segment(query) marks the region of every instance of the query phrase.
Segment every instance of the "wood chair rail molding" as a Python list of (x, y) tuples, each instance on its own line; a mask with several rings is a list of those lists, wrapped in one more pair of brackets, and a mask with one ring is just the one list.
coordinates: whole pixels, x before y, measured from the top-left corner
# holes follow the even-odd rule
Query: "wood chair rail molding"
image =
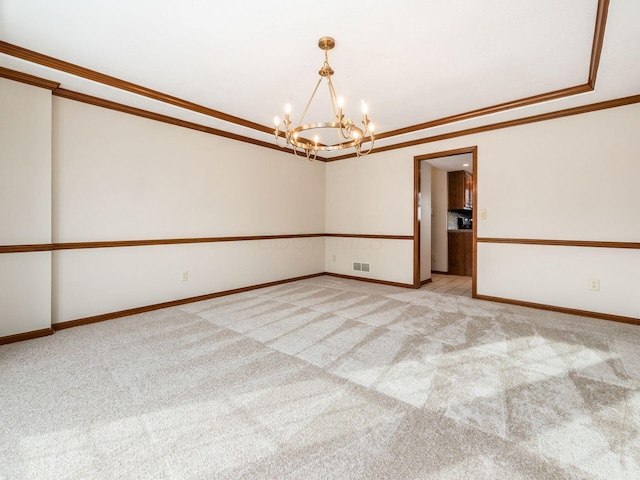
[[(343, 234), (333, 233), (313, 233), (309, 234), (294, 234), (272, 235), (241, 236), (190, 238), (131, 240), (56, 243), (42, 244), (0, 245), (0, 254), (7, 253), (20, 253), (83, 249), (129, 247), (161, 245), (167, 245), (248, 241), (257, 241), (287, 239), (314, 238), (352, 238), (413, 241), (415, 237), (410, 235)], [(484, 243), (520, 244), (558, 246), (628, 249), (640, 249), (640, 242), (585, 241), (581, 240), (556, 240), (477, 237), (477, 243)]]
[(82, 242), (67, 242), (40, 244), (0, 245), (0, 253), (19, 253), (100, 248), (135, 247), (142, 246), (167, 245), (205, 243), (211, 243), (249, 241), (261, 241), (287, 239), (318, 238), (328, 237), (394, 240), (413, 240), (413, 236), (403, 235), (352, 234), (348, 233), (306, 233), (302, 234), (286, 234), (208, 237), (157, 239), (104, 241)]
[(477, 240), (478, 243), (492, 243), (530, 245), (553, 246), (576, 247), (609, 248), (624, 249), (640, 249), (640, 242), (597, 241), (575, 240), (561, 240), (539, 239), (502, 238), (478, 237)]

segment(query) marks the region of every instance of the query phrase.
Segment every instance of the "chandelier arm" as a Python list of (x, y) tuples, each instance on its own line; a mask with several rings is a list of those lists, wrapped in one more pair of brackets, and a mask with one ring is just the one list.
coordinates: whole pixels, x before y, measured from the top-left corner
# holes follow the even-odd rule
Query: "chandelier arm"
[(336, 130), (336, 132), (338, 145), (342, 147), (343, 143), (344, 136), (341, 131), (342, 129), (342, 127), (334, 129)]
[(368, 154), (372, 151), (373, 147), (373, 141), (371, 141), (370, 145), (367, 151), (363, 153), (361, 151), (361, 146), (356, 152), (358, 157), (359, 156), (364, 156)]
[(301, 118), (298, 124), (298, 125), (302, 125), (304, 119), (307, 113), (311, 103), (315, 95), (322, 80), (322, 77), (320, 77), (307, 104), (304, 110)]
[[(344, 128), (343, 115), (340, 115), (336, 112), (337, 96), (331, 77), (327, 77), (328, 79), (329, 88), (332, 106), (334, 111), (334, 114), (340, 124), (340, 128), (338, 131), (338, 138), (339, 144), (342, 144), (342, 140), (349, 140), (353, 139), (349, 135), (349, 134)], [(342, 139), (339, 137), (342, 136)]]
[(338, 113), (337, 108), (337, 96), (331, 77), (327, 77), (330, 97), (331, 101), (331, 103), (334, 115), (338, 120), (340, 122), (341, 120)]
[(293, 149), (292, 147), (294, 153), (297, 158), (301, 158), (302, 157), (298, 154), (297, 147), (296, 149), (295, 145), (292, 145)]
[(372, 151), (374, 144), (375, 137), (374, 136), (373, 132), (371, 132), (371, 136), (369, 137), (368, 141), (370, 145), (367, 151), (363, 153), (361, 151), (362, 143), (366, 143), (365, 142), (363, 137), (363, 142), (359, 145), (357, 150), (356, 151), (357, 156), (363, 156), (368, 154)]
[(285, 149), (288, 143), (288, 141), (284, 146), (284, 147), (281, 144), (279, 140), (280, 140), (280, 134), (278, 126), (277, 125), (274, 134), (275, 132), (275, 138), (277, 146)]
[[(313, 161), (316, 160), (317, 156), (317, 150), (307, 150), (307, 158), (309, 161)], [(313, 152), (313, 154), (310, 153)]]

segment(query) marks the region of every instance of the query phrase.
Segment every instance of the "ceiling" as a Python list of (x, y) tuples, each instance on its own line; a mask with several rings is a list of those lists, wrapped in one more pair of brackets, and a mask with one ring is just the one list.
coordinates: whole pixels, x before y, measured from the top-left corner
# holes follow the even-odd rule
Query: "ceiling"
[[(285, 102), (293, 106), (292, 120), (297, 121), (316, 83), (325, 56), (316, 43), (324, 35), (335, 37), (336, 47), (329, 54), (336, 90), (345, 100), (345, 113), (359, 121), (359, 100), (366, 99), (377, 136), (376, 147), (389, 147), (438, 135), (559, 110), (640, 94), (640, 1), (634, 0), (585, 0), (407, 0), (395, 2), (373, 0), (364, 4), (331, 0), (322, 2), (249, 0), (223, 3), (203, 0), (0, 0), (0, 66), (60, 82), (61, 88), (109, 100), (273, 144), (273, 116), (282, 115)], [(319, 108), (328, 106), (328, 94), (321, 89), (305, 121), (329, 121)], [(91, 76), (56, 59), (103, 74)], [(146, 88), (122, 89), (123, 81)]]
[(473, 153), (461, 153), (463, 154), (458, 154), (424, 160), (433, 167), (447, 172), (464, 170), (470, 173), (473, 173)]

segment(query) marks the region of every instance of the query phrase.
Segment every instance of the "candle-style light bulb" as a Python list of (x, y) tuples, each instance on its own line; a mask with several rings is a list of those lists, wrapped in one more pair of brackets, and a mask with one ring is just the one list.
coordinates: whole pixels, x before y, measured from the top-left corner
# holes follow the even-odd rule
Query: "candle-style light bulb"
[(365, 103), (363, 99), (361, 102), (362, 113), (365, 115), (369, 114), (368, 113), (368, 107), (366, 103)]
[(337, 101), (338, 106), (341, 110), (344, 106), (344, 101), (342, 97), (339, 97)]
[(368, 127), (369, 131), (373, 133), (375, 129), (375, 125), (373, 123), (369, 123)]
[(285, 106), (285, 124), (288, 125), (290, 120), (291, 107), (290, 104), (287, 103)]
[(274, 119), (274, 123), (276, 127), (278, 127), (280, 123), (280, 118), (277, 116), (275, 116)]
[(316, 147), (317, 147), (317, 146), (319, 139), (318, 135), (315, 135), (314, 138), (314, 143)]

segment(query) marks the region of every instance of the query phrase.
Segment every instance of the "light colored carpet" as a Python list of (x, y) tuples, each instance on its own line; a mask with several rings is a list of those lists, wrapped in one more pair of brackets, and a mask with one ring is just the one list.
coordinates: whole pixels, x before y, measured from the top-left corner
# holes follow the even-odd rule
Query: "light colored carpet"
[(331, 479), (543, 479), (567, 478), (640, 479), (640, 327), (527, 309), (418, 290), (410, 290), (326, 277), (316, 278), (58, 332), (52, 336), (0, 347), (0, 479), (204, 478)]

